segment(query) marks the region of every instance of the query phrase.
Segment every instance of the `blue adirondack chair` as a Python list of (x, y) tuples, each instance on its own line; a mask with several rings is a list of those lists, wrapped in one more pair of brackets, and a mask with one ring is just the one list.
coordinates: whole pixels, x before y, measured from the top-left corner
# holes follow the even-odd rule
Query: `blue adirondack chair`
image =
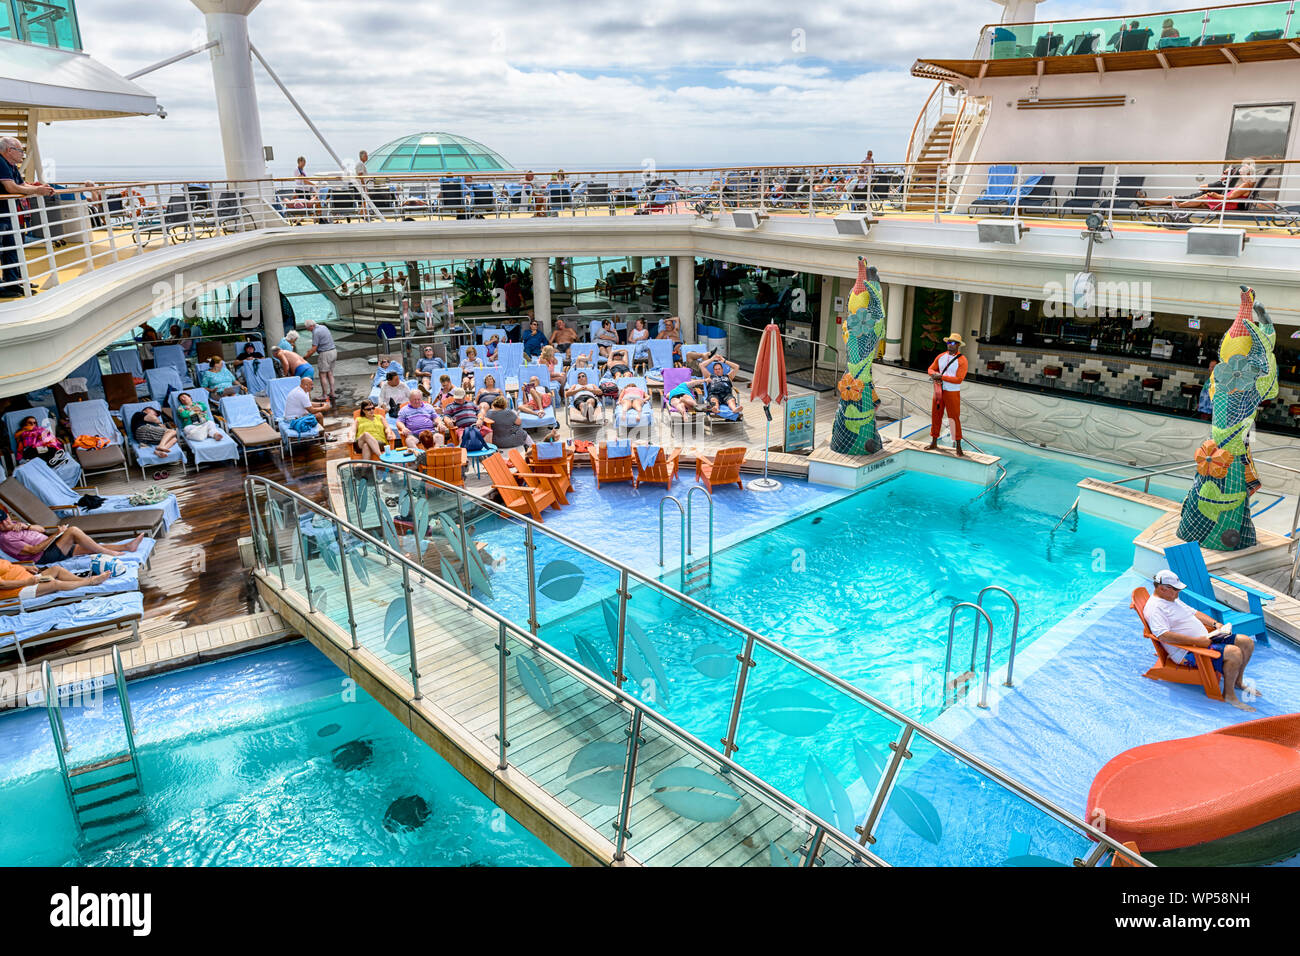
[[(1258, 637), (1267, 642), (1267, 635), (1262, 602), (1274, 600), (1272, 595), (1208, 572), (1199, 544), (1190, 542), (1164, 550), (1169, 568), (1187, 585), (1180, 595), (1184, 601), (1195, 609), (1231, 625), (1234, 632)], [(1250, 611), (1237, 611), (1215, 599), (1211, 578), (1247, 593)]]

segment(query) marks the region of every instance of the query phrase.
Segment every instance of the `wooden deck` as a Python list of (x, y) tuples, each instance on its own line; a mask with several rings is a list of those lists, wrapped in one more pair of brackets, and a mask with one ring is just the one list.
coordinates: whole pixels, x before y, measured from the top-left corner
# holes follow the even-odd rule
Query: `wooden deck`
[[(494, 622), (467, 608), (441, 588), (423, 581), (414, 582), (412, 597), (421, 701), (415, 701), (410, 684), (409, 642), (403, 630), (390, 642), (383, 638), (388, 605), (401, 596), (396, 577), (376, 558), (366, 558), (371, 564), (370, 584), (362, 586), (353, 575), (353, 605), (360, 650), (352, 651), (343, 613), (307, 615), (305, 596), (292, 588), (280, 592), (278, 576), (262, 579), (263, 592), (290, 617), (301, 620), (303, 634), (333, 657), (343, 653), (351, 667), (368, 670), (371, 684), (398, 691), (375, 696), (415, 730), (417, 720), (448, 721), (422, 737), (466, 741), (448, 758), (494, 800), (484, 776), (498, 777), (498, 628)], [(611, 863), (618, 807), (590, 801), (570, 788), (569, 767), (581, 748), (595, 742), (607, 742), (616, 756), (624, 751), (630, 712), (512, 637), (506, 642), (511, 653), (507, 669), (507, 726), (509, 773), (522, 774), (547, 798), (543, 807), (553, 825), (568, 832), (559, 843), (594, 845), (601, 863)], [(674, 766), (703, 767), (694, 754), (656, 732), (647, 721), (643, 728), (629, 828), (628, 852), (632, 862), (657, 866), (768, 865), (770, 843), (779, 840), (790, 849), (797, 845), (787, 819), (759, 799), (742, 792), (738, 809), (723, 823), (700, 823), (675, 814), (654, 796), (653, 782), (660, 772)], [(546, 691), (536, 700), (519, 678), (528, 667), (527, 660), (541, 674)], [(620, 755), (605, 771), (622, 776), (623, 760)], [(463, 757), (477, 764), (478, 774), (464, 770)], [(327, 574), (314, 558), (311, 572)]]

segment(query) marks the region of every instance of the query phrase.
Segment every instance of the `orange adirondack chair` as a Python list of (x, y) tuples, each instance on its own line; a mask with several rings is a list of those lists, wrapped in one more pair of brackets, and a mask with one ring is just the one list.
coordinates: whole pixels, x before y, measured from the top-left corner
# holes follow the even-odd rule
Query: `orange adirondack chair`
[(606, 458), (607, 446), (606, 442), (600, 442), (596, 447), (591, 457), (598, 488), (602, 482), (636, 481), (633, 470), (634, 452), (622, 458)]
[(513, 467), (516, 477), (520, 478), (530, 488), (548, 491), (552, 494), (554, 507), (558, 510), (561, 506), (569, 504), (565, 495), (565, 486), (568, 480), (562, 475), (536, 471), (530, 468), (521, 449), (517, 447), (507, 450), (508, 463)]
[(430, 477), (457, 487), (464, 487), (464, 471), (467, 461), (467, 452), (461, 447), (441, 447), (427, 450), (423, 471)]
[(564, 478), (564, 489), (566, 493), (573, 488), (571, 478), (574, 459), (574, 449), (572, 445), (565, 444), (563, 451), (563, 457), (555, 459), (538, 459), (536, 445), (531, 447), (526, 459), (531, 471), (559, 475)]
[(554, 503), (554, 496), (550, 491), (521, 486), (509, 468), (504, 458), (498, 453), (485, 458), (482, 464), (487, 471), (495, 489), (499, 492), (506, 507), (521, 514), (529, 515), (540, 522), (544, 520), (542, 514), (543, 509)]
[(1187, 647), (1188, 651), (1194, 655), (1196, 666), (1193, 668), (1171, 662), (1163, 645), (1152, 633), (1147, 623), (1144, 612), (1146, 604), (1150, 596), (1146, 588), (1138, 587), (1132, 593), (1132, 606), (1141, 621), (1145, 637), (1152, 641), (1159, 663), (1146, 672), (1144, 677), (1184, 684), (1201, 684), (1207, 696), (1215, 700), (1223, 701), (1220, 676), (1214, 669), (1212, 661), (1220, 656), (1219, 652), (1209, 648)]
[(740, 475), (740, 470), (748, 450), (744, 447), (735, 447), (719, 450), (712, 459), (702, 456), (696, 460), (696, 478), (712, 493), (714, 486), (735, 483), (743, 490), (744, 487)]
[(681, 451), (680, 447), (673, 450), (666, 458), (664, 449), (661, 447), (654, 463), (650, 468), (643, 468), (638, 457), (634, 452), (633, 456), (637, 473), (634, 486), (638, 487), (642, 483), (661, 483), (670, 488), (673, 480), (677, 477)]

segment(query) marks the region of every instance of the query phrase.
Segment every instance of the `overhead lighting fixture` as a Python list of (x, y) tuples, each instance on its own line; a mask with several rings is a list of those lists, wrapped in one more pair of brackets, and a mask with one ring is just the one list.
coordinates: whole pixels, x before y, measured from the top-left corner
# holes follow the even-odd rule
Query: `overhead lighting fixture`
[(978, 240), (982, 243), (1002, 243), (1019, 245), (1022, 235), (1030, 229), (1022, 223), (1017, 221), (994, 219), (988, 219), (977, 222)]
[(738, 210), (732, 213), (733, 223), (736, 228), (749, 229), (756, 229), (762, 221), (767, 220), (769, 216), (756, 210)]
[(876, 221), (869, 214), (861, 213), (846, 213), (832, 217), (838, 235), (861, 237), (867, 235)]
[(1227, 229), (1203, 227), (1194, 227), (1187, 231), (1187, 255), (1204, 255), (1230, 257), (1238, 257), (1242, 254), (1246, 240), (1245, 229)]

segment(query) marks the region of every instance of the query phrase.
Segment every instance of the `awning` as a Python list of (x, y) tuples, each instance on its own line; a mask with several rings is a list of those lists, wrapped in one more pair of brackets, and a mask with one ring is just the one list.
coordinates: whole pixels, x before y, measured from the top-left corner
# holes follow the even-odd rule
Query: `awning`
[(86, 54), (0, 39), (0, 105), (39, 111), (41, 122), (153, 114), (158, 104), (153, 95)]

